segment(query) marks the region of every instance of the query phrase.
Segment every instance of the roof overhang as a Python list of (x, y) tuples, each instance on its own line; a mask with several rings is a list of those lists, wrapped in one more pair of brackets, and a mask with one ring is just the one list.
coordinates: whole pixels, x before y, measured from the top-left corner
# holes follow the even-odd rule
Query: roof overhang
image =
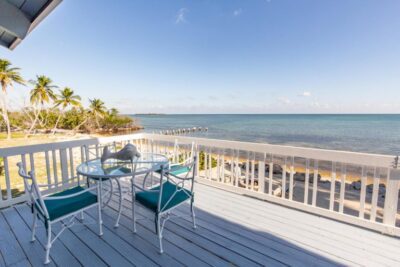
[(8, 48), (12, 50), (42, 21), (47, 15), (51, 13), (62, 0), (0, 0), (0, 45)]

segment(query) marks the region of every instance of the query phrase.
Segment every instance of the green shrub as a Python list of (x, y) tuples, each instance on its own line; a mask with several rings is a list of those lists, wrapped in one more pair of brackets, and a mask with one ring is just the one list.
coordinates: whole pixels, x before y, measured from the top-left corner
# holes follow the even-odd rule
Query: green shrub
[[(199, 170), (205, 170), (205, 153), (204, 151), (200, 151), (199, 156)], [(217, 165), (217, 160), (213, 157), (211, 157), (211, 164), (212, 168), (216, 167)]]

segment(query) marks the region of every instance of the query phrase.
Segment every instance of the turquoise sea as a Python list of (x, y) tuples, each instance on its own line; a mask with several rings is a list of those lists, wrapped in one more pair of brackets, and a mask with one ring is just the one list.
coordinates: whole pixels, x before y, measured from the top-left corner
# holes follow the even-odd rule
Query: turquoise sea
[(254, 115), (206, 115), (132, 115), (145, 127), (144, 132), (157, 132), (161, 130), (195, 127), (208, 127), (208, 131), (191, 135), (211, 138), (290, 145), (341, 150), (400, 155), (400, 115)]

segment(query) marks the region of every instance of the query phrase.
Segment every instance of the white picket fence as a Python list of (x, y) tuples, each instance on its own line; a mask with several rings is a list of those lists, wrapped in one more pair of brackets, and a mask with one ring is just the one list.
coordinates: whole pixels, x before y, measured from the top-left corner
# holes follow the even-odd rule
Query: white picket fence
[[(21, 160), (28, 170), (33, 169), (42, 180), (49, 183), (63, 181), (61, 188), (78, 182), (82, 177), (77, 177), (75, 169), (78, 164), (88, 159), (100, 156), (102, 145), (111, 144), (121, 147), (128, 142), (136, 144), (141, 151), (149, 151), (171, 155), (172, 160), (178, 161), (190, 156), (190, 149), (193, 143), (196, 147), (198, 163), (197, 181), (237, 193), (261, 199), (378, 231), (391, 235), (400, 236), (399, 192), (400, 184), (400, 173), (397, 156), (370, 154), (296, 147), (212, 139), (151, 134), (135, 134), (129, 135), (71, 141), (0, 149), (0, 155), (4, 160), (4, 174), (1, 178), (0, 208), (9, 206), (27, 200), (20, 185), (22, 181), (16, 174), (15, 163)], [(347, 180), (357, 178), (358, 176), (360, 181), (356, 190)], [(61, 189), (48, 187), (47, 191), (56, 191)]]

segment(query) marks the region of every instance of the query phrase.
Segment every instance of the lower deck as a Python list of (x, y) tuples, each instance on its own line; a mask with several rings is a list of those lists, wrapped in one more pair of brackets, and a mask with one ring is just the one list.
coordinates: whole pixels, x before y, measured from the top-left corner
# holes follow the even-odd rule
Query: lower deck
[[(138, 212), (143, 219), (138, 221), (136, 235), (131, 232), (132, 225), (129, 199), (124, 201), (125, 208), (118, 228), (114, 228), (117, 211), (117, 202), (112, 200), (109, 207), (103, 209), (104, 235), (100, 238), (97, 234), (96, 209), (90, 210), (85, 214), (85, 225), (77, 224), (64, 232), (53, 245), (51, 252), (51, 266), (226, 266), (241, 266), (335, 266), (340, 265), (361, 266), (400, 266), (400, 239), (387, 236), (356, 227), (266, 202), (232, 193), (202, 184), (197, 182), (195, 189), (195, 200), (198, 229), (193, 230), (190, 217), (188, 205), (180, 206), (175, 213), (182, 216), (170, 218), (164, 231), (164, 254), (158, 254), (158, 241), (154, 231), (153, 215), (146, 210), (139, 207)], [(31, 244), (30, 239), (32, 215), (27, 204), (22, 204), (0, 211), (0, 266), (43, 266), (45, 229), (41, 223), (37, 230), (37, 241)]]

